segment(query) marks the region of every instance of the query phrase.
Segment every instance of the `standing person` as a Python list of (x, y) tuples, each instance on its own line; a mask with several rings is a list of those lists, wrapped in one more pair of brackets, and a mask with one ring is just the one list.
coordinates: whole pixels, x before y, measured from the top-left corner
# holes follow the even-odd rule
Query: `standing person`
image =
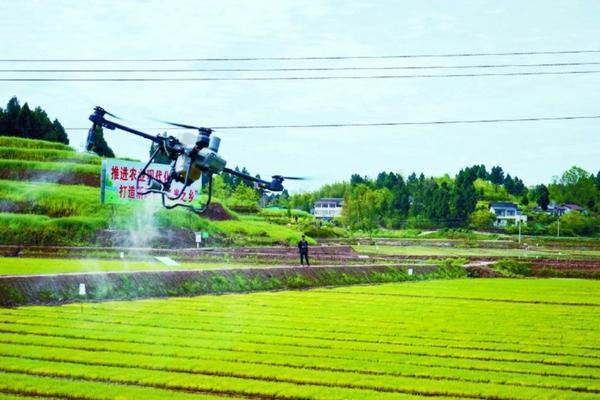
[(298, 243), (298, 247), (300, 255), (301, 265), (304, 265), (304, 259), (306, 262), (307, 266), (310, 266), (308, 256), (308, 244), (306, 240), (304, 234), (303, 236), (302, 234), (301, 239)]

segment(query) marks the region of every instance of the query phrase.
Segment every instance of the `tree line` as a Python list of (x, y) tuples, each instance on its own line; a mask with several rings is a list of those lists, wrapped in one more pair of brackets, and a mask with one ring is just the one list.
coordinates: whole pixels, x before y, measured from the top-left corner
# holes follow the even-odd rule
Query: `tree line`
[(531, 209), (537, 205), (545, 211), (551, 202), (579, 204), (592, 212), (600, 211), (600, 170), (595, 176), (578, 167), (573, 167), (547, 185), (542, 184), (528, 188), (519, 177), (508, 174), (499, 166), (494, 166), (488, 171), (485, 165), (475, 165), (460, 170), (453, 178), (447, 175), (440, 177), (426, 177), (422, 174), (411, 173), (408, 177), (392, 172), (381, 172), (374, 179), (354, 173), (349, 181), (327, 185), (314, 192), (298, 194), (278, 199), (281, 205), (310, 211), (315, 200), (324, 197), (335, 197), (344, 198), (343, 221), (346, 226), (358, 230), (370, 230), (379, 227), (393, 228), (414, 227), (422, 228), (435, 227), (490, 226), (495, 217), (489, 213), (489, 201), (508, 201), (517, 203), (523, 208)]
[(25, 138), (44, 140), (69, 144), (69, 139), (61, 123), (56, 119), (51, 121), (46, 112), (39, 106), (32, 110), (26, 101), (21, 107), (17, 97), (12, 97), (8, 102), (5, 109), (0, 108), (0, 134), (6, 136), (13, 136)]
[[(26, 101), (22, 106), (16, 96), (12, 97), (8, 102), (5, 109), (0, 108), (0, 135), (42, 140), (69, 144), (69, 138), (64, 128), (56, 117), (52, 122), (46, 112), (39, 106), (32, 110)], [(102, 127), (97, 127), (91, 150), (100, 156), (111, 158), (115, 157), (114, 151), (110, 148), (104, 138)]]

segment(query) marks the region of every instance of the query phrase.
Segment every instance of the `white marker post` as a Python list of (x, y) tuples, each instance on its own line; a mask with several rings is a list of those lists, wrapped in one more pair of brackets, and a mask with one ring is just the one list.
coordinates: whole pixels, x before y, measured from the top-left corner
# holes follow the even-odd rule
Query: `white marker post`
[[(86, 295), (86, 287), (84, 283), (80, 283), (79, 286), (79, 296), (83, 297), (84, 296)], [(81, 314), (83, 311), (83, 302), (80, 302), (81, 308)]]
[(197, 247), (198, 250), (202, 241), (202, 232), (195, 232), (195, 239)]
[(407, 272), (409, 276), (413, 275), (413, 268), (408, 268)]

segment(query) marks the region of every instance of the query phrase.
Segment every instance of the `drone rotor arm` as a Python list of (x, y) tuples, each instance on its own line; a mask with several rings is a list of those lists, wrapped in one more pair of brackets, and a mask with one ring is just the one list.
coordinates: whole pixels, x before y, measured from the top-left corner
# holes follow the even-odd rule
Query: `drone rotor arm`
[(238, 171), (233, 170), (229, 168), (225, 168), (224, 167), (223, 172), (239, 177), (245, 180), (257, 183), (260, 186), (266, 188), (270, 185), (270, 182), (252, 176)]

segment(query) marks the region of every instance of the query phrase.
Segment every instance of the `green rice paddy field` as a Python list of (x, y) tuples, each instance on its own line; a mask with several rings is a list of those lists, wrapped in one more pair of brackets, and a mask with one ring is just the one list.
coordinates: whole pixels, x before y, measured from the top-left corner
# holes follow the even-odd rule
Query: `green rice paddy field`
[(86, 259), (42, 258), (0, 257), (0, 276), (5, 275), (27, 275), (50, 274), (77, 273), (97, 272), (142, 271), (183, 270), (231, 268), (245, 268), (262, 266), (267, 267), (273, 267), (269, 264), (264, 265), (237, 262), (182, 262), (175, 267), (168, 266), (155, 260), (141, 261), (95, 259), (89, 258)]
[(600, 250), (584, 249), (553, 249), (543, 248), (530, 250), (520, 249), (469, 248), (453, 247), (429, 246), (393, 246), (383, 245), (379, 246), (371, 245), (352, 246), (353, 248), (360, 253), (373, 254), (407, 256), (433, 256), (456, 257), (506, 257), (539, 258), (574, 259), (579, 258), (591, 259), (600, 257)]
[(74, 304), (52, 307), (26, 307), (0, 310), (0, 397), (14, 399), (52, 398), (61, 399), (299, 399), (403, 399), (423, 397), (481, 399), (600, 399), (600, 282), (585, 280), (482, 279), (434, 281), (310, 290), (97, 303)]

